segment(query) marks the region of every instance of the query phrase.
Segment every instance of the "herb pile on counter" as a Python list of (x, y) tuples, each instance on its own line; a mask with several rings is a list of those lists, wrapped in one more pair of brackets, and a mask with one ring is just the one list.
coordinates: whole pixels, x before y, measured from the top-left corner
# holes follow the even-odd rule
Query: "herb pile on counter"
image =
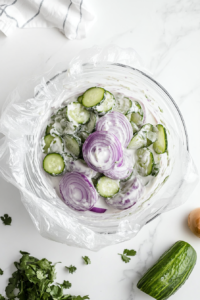
[[(72, 286), (70, 282), (64, 280), (62, 284), (58, 283), (57, 284), (53, 284), (56, 277), (55, 267), (56, 265), (44, 258), (40, 260), (32, 256), (27, 252), (19, 251), (22, 255), (19, 262), (14, 262), (14, 264), (17, 269), (12, 275), (6, 288), (6, 295), (8, 299), (33, 300), (81, 300), (90, 299), (88, 295), (83, 297), (79, 296), (75, 296), (68, 294), (64, 294), (64, 289), (68, 289)], [(0, 300), (5, 300), (7, 299), (0, 294)]]

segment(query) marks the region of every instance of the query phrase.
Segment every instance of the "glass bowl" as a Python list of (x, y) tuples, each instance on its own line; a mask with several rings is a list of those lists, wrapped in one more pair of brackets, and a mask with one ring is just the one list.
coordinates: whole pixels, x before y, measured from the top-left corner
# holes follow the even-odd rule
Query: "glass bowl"
[[(81, 66), (81, 70), (74, 74), (70, 74), (70, 70), (61, 72), (53, 77), (47, 84), (54, 85), (62, 85), (62, 91), (56, 95), (47, 107), (46, 111), (42, 115), (34, 130), (34, 134), (29, 138), (29, 142), (34, 146), (31, 153), (32, 159), (35, 163), (34, 167), (37, 178), (38, 185), (33, 182), (32, 175), (28, 175), (30, 182), (37, 197), (44, 199), (63, 212), (67, 217), (84, 226), (101, 237), (102, 241), (105, 239), (106, 244), (107, 234), (112, 243), (116, 243), (121, 239), (127, 239), (136, 234), (143, 225), (162, 212), (169, 209), (172, 198), (181, 188), (183, 183), (181, 176), (178, 178), (178, 184), (173, 185), (173, 179), (178, 174), (174, 162), (179, 159), (180, 150), (188, 152), (188, 138), (185, 124), (180, 111), (175, 102), (166, 90), (162, 86), (149, 76), (141, 71), (133, 68), (126, 65), (113, 63), (99, 63), (95, 65), (88, 63)], [(112, 213), (98, 214), (90, 211), (80, 212), (75, 211), (65, 205), (61, 199), (59, 192), (55, 187), (60, 178), (58, 177), (52, 182), (49, 176), (45, 174), (42, 168), (42, 161), (43, 157), (40, 144), (41, 138), (44, 134), (44, 129), (48, 119), (54, 110), (67, 103), (68, 98), (82, 94), (85, 90), (92, 86), (102, 86), (111, 91), (117, 91), (123, 93), (127, 96), (131, 96), (141, 101), (158, 116), (158, 120), (161, 120), (167, 127), (170, 133), (170, 151), (169, 151), (171, 167), (170, 172), (163, 175), (163, 182), (156, 187), (152, 194), (142, 200), (137, 208), (133, 207), (122, 211), (116, 211)], [(173, 187), (173, 194), (167, 192)], [(172, 180), (167, 180), (169, 175), (172, 176)]]

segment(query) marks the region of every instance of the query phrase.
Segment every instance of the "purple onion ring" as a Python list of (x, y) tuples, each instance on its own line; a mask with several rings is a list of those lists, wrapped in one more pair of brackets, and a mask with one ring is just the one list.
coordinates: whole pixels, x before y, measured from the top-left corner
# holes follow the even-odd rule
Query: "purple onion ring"
[(91, 134), (90, 135), (86, 140), (83, 145), (82, 151), (84, 159), (90, 168), (98, 172), (102, 173), (109, 170), (113, 168), (116, 163), (119, 167), (122, 164), (123, 160), (123, 152), (121, 144), (117, 137), (112, 133), (103, 131), (98, 131)]
[(61, 180), (59, 185), (60, 189), (60, 192), (65, 203), (67, 205), (72, 208), (76, 210), (81, 211), (91, 210), (97, 201), (98, 200), (98, 196), (96, 190), (93, 185), (88, 178), (83, 174), (81, 174), (77, 172), (72, 172), (70, 173), (66, 173)]
[(120, 210), (128, 209), (129, 208), (136, 204), (137, 202), (140, 198), (144, 190), (140, 182), (137, 178), (133, 178), (135, 179), (130, 182), (127, 182), (121, 192), (112, 198), (108, 199), (105, 199), (107, 204), (111, 206)]
[(96, 125), (96, 131), (107, 131), (114, 134), (119, 140), (120, 141), (122, 146), (126, 148), (128, 145), (133, 135), (133, 130), (131, 125), (127, 118), (121, 113), (119, 112), (114, 111), (112, 112), (106, 114), (106, 115), (99, 119)]

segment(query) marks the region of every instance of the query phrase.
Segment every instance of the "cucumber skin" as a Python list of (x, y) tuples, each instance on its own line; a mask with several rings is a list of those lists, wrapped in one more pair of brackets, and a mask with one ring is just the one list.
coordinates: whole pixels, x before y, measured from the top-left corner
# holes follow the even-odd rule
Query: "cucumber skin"
[(157, 124), (156, 127), (159, 128), (157, 127), (162, 127), (164, 134), (165, 144), (165, 148), (164, 152), (157, 151), (156, 148), (157, 148), (156, 143), (157, 142), (156, 140), (153, 144), (153, 147), (154, 151), (158, 154), (162, 154), (166, 152), (168, 148), (168, 144), (167, 135), (165, 127), (161, 124)]
[[(104, 88), (100, 87), (92, 87), (88, 89), (83, 93), (81, 103), (84, 107), (88, 109), (92, 109), (96, 107), (97, 106), (98, 106), (104, 102), (105, 98), (105, 94), (106, 90)], [(88, 91), (94, 88), (100, 88), (104, 90), (104, 96), (100, 102), (93, 106), (86, 106), (83, 104), (84, 94)]]
[(196, 263), (197, 257), (196, 251), (194, 249), (191, 245), (183, 241), (178, 241), (168, 250), (160, 257), (153, 267), (151, 267), (139, 281), (137, 287), (142, 291), (151, 296), (157, 300), (166, 300), (178, 290), (185, 282), (188, 278), (192, 271)]

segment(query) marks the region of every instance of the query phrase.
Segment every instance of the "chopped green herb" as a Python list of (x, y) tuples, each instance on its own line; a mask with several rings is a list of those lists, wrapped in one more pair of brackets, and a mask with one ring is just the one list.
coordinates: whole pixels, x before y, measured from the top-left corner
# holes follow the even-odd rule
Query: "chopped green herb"
[(62, 285), (61, 285), (64, 289), (68, 289), (73, 285), (68, 281), (66, 281), (64, 280)]
[(70, 265), (68, 268), (67, 266), (64, 268), (68, 269), (69, 273), (73, 274), (77, 269), (75, 266)]
[(129, 262), (131, 258), (127, 257), (130, 256), (135, 256), (137, 252), (134, 250), (132, 250), (124, 249), (123, 254), (118, 254), (120, 255), (122, 260), (126, 263), (128, 263)]
[[(22, 256), (18, 262), (14, 262), (14, 264), (17, 269), (12, 275), (6, 288), (6, 295), (8, 299), (16, 298), (21, 300), (30, 299), (34, 300), (38, 299), (43, 300), (82, 300), (89, 299), (88, 295), (82, 297), (80, 296), (75, 296), (68, 294), (63, 294), (63, 289), (68, 289), (72, 286), (70, 282), (64, 280), (62, 284), (53, 284), (56, 277), (55, 267), (56, 265), (44, 258), (40, 260), (36, 258), (31, 256), (28, 252), (20, 251)], [(2, 296), (0, 295), (0, 300), (7, 300)], [(17, 289), (17, 295), (15, 293)]]
[(0, 217), (2, 221), (4, 224), (5, 225), (11, 225), (12, 219), (8, 214), (3, 214), (5, 215)]
[(2, 269), (0, 269), (0, 275), (4, 275), (2, 274), (4, 273)]
[(135, 256), (137, 252), (134, 250), (130, 250), (126, 249), (123, 251), (123, 255), (124, 254), (128, 256)]
[(92, 263), (91, 262), (91, 261), (89, 257), (85, 256), (84, 257), (82, 256), (83, 259), (86, 265), (87, 263), (87, 265)]
[(127, 256), (123, 254), (117, 254), (120, 255), (122, 260), (126, 263), (128, 263), (130, 260), (131, 259)]

